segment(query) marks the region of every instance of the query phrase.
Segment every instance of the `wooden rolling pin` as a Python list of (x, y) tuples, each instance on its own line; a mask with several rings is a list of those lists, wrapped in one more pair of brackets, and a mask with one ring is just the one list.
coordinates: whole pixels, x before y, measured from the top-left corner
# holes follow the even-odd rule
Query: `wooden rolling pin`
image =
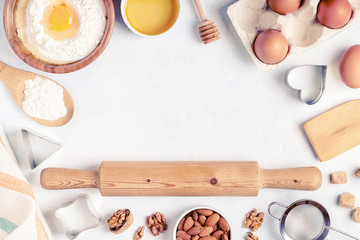
[(51, 190), (81, 188), (98, 188), (103, 196), (257, 196), (261, 188), (278, 188), (302, 190), (316, 190), (322, 185), (322, 175), (319, 169), (315, 167), (310, 167), (274, 170), (265, 170), (260, 168), (257, 162), (221, 161), (212, 161), (210, 162), (103, 162), (98, 170), (81, 170), (54, 168), (44, 169), (41, 174), (41, 185), (45, 188)]

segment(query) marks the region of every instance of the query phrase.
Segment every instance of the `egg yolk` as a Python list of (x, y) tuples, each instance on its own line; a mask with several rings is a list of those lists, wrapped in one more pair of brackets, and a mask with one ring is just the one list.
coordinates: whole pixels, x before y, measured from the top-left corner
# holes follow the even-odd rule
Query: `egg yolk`
[(67, 29), (71, 26), (71, 15), (66, 5), (62, 4), (62, 5), (55, 6), (49, 17), (49, 25), (51, 29), (59, 31), (63, 31)]
[(44, 31), (47, 35), (55, 40), (59, 40), (60, 41), (73, 38), (77, 35), (79, 28), (80, 23), (79, 18), (75, 9), (71, 5), (67, 3), (63, 0), (55, 0), (50, 3), (45, 9), (41, 23), (44, 27)]

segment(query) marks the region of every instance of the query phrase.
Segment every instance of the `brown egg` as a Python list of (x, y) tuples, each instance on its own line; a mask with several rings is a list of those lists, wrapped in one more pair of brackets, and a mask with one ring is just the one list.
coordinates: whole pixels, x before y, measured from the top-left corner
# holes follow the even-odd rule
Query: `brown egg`
[(352, 8), (348, 0), (321, 0), (318, 5), (317, 12), (317, 17), (321, 24), (329, 28), (333, 29), (337, 29), (342, 27), (346, 25), (349, 21), (352, 15)]
[(297, 10), (300, 6), (302, 2), (302, 0), (267, 0), (267, 2), (270, 8), (277, 13), (280, 14), (284, 15), (289, 14)]
[(360, 88), (360, 45), (355, 45), (351, 47), (343, 54), (343, 55), (340, 61), (340, 74), (344, 82), (348, 87), (353, 88)]
[(263, 32), (258, 35), (255, 40), (253, 48), (256, 55), (258, 59), (267, 64), (275, 64), (281, 62), (286, 56), (289, 50), (289, 45), (284, 35), (280, 31), (271, 29)]

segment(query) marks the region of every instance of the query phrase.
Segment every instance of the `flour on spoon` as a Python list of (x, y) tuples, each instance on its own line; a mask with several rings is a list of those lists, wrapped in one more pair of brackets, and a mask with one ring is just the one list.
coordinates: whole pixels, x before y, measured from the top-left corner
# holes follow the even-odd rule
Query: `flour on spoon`
[(63, 88), (52, 81), (37, 76), (32, 80), (30, 79), (25, 82), (24, 98), (23, 105), (23, 109), (29, 116), (45, 120), (53, 121), (65, 116), (67, 112), (64, 101), (63, 96)]

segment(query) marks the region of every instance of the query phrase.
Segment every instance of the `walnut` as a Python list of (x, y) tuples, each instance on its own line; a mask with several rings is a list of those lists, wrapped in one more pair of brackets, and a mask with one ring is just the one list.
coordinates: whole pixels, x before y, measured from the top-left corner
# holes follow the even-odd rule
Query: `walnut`
[(248, 228), (252, 230), (251, 231), (255, 232), (256, 231), (261, 227), (262, 223), (264, 220), (264, 213), (262, 212), (258, 213), (256, 208), (252, 210), (246, 214), (246, 218), (244, 219), (243, 226), (244, 228)]
[(159, 212), (157, 212), (151, 216), (148, 216), (147, 219), (147, 225), (148, 227), (151, 231), (154, 236), (160, 235), (159, 234), (159, 232), (162, 233), (167, 229), (167, 225), (166, 220), (163, 214)]
[(144, 226), (140, 226), (142, 227), (139, 227), (134, 236), (133, 240), (139, 240), (143, 238), (144, 234), (145, 227)]
[(133, 222), (133, 216), (129, 209), (124, 209), (120, 210), (117, 210), (107, 221), (109, 226), (109, 230), (114, 233), (119, 234), (123, 232), (129, 228)]
[(257, 236), (250, 232), (248, 232), (246, 237), (245, 235), (245, 240), (259, 240), (259, 238)]

